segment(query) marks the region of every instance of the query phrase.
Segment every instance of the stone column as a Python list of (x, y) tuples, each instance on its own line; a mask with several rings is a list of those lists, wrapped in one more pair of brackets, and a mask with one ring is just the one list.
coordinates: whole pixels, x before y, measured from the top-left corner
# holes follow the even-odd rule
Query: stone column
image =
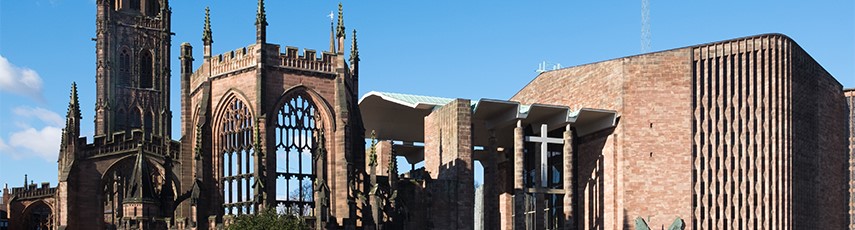
[(524, 163), (524, 135), (522, 127), (522, 121), (518, 120), (515, 128), (514, 129), (514, 202), (514, 208), (513, 212), (514, 216), (514, 229), (525, 229), (525, 200), (523, 179)]
[(574, 212), (573, 207), (574, 184), (573, 177), (573, 159), (574, 155), (573, 144), (573, 132), (568, 124), (563, 134), (564, 143), (563, 148), (563, 167), (562, 178), (564, 182), (563, 186), (564, 190), (563, 206), (565, 221), (564, 229), (576, 229)]
[(499, 227), (498, 187), (498, 176), (497, 172), (498, 170), (497, 159), (498, 155), (497, 150), (498, 147), (494, 132), (491, 129), (490, 134), (489, 143), (487, 148), (488, 156), (483, 160), (481, 162), (484, 168), (483, 198), (484, 222), (484, 229), (498, 229)]

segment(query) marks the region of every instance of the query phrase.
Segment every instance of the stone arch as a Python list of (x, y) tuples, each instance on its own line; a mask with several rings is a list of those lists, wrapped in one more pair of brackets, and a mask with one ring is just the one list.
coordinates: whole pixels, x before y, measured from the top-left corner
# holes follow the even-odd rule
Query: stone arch
[(54, 207), (43, 200), (37, 200), (25, 207), (23, 213), (22, 217), (24, 217), (25, 229), (53, 229), (55, 224), (54, 222), (54, 217), (55, 211)]
[[(97, 194), (98, 209), (103, 213), (103, 222), (108, 228), (119, 226), (121, 218), (124, 214), (122, 208), (122, 204), (127, 191), (125, 190), (131, 181), (137, 153), (125, 155), (113, 160), (106, 168), (99, 169), (100, 177), (97, 184), (100, 194)], [(155, 191), (154, 195), (159, 197), (163, 195), (160, 189), (166, 181), (166, 177), (170, 177), (172, 181), (173, 191), (172, 197), (177, 196), (176, 192), (178, 188), (178, 177), (171, 171), (167, 170), (155, 159), (143, 158), (150, 168), (153, 174), (147, 176), (155, 176), (152, 181)]]
[[(304, 85), (300, 84), (295, 86), (294, 86), (287, 89), (278, 97), (273, 107), (271, 107), (267, 114), (275, 114), (286, 102), (286, 100), (292, 97), (296, 94), (306, 94), (308, 97), (318, 108), (324, 123), (326, 131), (330, 131), (335, 130), (335, 126), (333, 109), (330, 103), (318, 93), (314, 90)], [(270, 119), (272, 123), (274, 119)]]
[(238, 90), (230, 89), (218, 103), (212, 125), (213, 148), (212, 161), (215, 169), (214, 174), (219, 186), (219, 198), (222, 202), (223, 214), (240, 214), (253, 212), (257, 206), (253, 202), (255, 189), (254, 184), (256, 180), (255, 175), (255, 139), (256, 117), (253, 112), (252, 106)]
[[(313, 215), (316, 177), (324, 179), (326, 164), (317, 162), (327, 162), (327, 155), (322, 159), (317, 156), (317, 142), (321, 132), (325, 136), (335, 130), (335, 126), (333, 111), (329, 103), (315, 91), (303, 85), (297, 85), (286, 90), (277, 100), (273, 107), (268, 112), (269, 116), (267, 125), (268, 139), (267, 145), (270, 150), (273, 162), (275, 176), (273, 180), (276, 192), (275, 202), (280, 211), (298, 212), (303, 215)], [(325, 140), (323, 144), (326, 149), (331, 149), (331, 142)]]

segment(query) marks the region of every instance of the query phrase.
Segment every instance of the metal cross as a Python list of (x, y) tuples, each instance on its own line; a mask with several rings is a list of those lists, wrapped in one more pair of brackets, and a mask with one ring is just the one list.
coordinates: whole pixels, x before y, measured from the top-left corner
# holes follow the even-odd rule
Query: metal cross
[(540, 165), (541, 177), (541, 187), (547, 187), (547, 181), (548, 171), (547, 167), (548, 151), (548, 144), (564, 144), (563, 138), (558, 138), (548, 137), (548, 127), (546, 124), (542, 124), (540, 130), (540, 136), (526, 136), (524, 140), (528, 142), (541, 143), (540, 151), (541, 159)]

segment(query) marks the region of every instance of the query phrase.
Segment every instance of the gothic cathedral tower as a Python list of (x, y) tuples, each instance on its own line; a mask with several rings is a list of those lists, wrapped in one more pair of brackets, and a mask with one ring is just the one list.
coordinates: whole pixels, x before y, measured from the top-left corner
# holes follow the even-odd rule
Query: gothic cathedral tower
[(171, 13), (168, 0), (99, 0), (97, 6), (97, 68), (96, 72), (97, 92), (95, 123), (95, 136), (109, 135), (114, 132), (141, 129), (146, 133), (169, 138), (171, 131), (171, 115), (169, 100), (171, 28)]
[(171, 139), (171, 113), (169, 104), (171, 15), (168, 0), (98, 0), (96, 26), (96, 77), (95, 136), (91, 142), (80, 136), (80, 122), (82, 117), (77, 98), (76, 87), (73, 85), (58, 163), (59, 181), (57, 188), (54, 221), (61, 229), (165, 229), (174, 222), (176, 207), (190, 196), (189, 188), (182, 188), (182, 167), (188, 159), (180, 154), (180, 143)]

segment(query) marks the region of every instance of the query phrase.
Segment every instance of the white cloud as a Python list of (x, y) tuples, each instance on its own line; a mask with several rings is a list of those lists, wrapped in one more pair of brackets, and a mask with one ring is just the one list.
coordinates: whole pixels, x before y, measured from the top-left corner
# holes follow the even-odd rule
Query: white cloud
[(59, 115), (59, 114), (49, 110), (43, 108), (37, 107), (36, 108), (30, 107), (17, 107), (13, 109), (13, 113), (21, 117), (28, 117), (32, 118), (33, 117), (41, 120), (44, 124), (53, 126), (60, 127), (64, 126), (64, 118)]
[[(17, 107), (13, 109), (18, 125), (18, 130), (11, 133), (7, 139), (0, 138), (0, 153), (7, 154), (16, 159), (32, 156), (38, 157), (50, 162), (56, 161), (59, 150), (61, 139), (63, 123), (64, 119), (54, 112), (43, 108), (21, 107)], [(41, 122), (37, 128), (33, 128), (34, 124), (30, 123), (33, 117)]]
[(9, 139), (9, 146), (14, 148), (13, 153), (15, 155), (21, 156), (25, 154), (30, 153), (49, 161), (56, 161), (58, 155), (61, 139), (61, 129), (53, 126), (47, 126), (38, 130), (34, 128), (28, 128), (12, 134)]
[(0, 137), (0, 152), (8, 152), (12, 151), (12, 148), (6, 144), (2, 137)]
[(19, 67), (11, 63), (4, 57), (0, 54), (0, 90), (30, 97), (38, 101), (43, 101), (42, 90), (43, 81), (37, 72), (31, 69)]

